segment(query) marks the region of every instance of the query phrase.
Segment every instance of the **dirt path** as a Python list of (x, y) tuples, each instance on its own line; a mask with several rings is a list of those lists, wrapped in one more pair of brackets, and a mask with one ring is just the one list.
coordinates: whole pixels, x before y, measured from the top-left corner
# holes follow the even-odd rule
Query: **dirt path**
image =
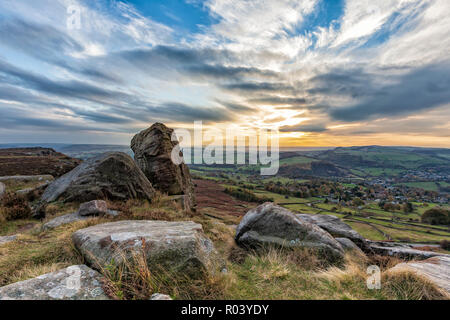
[(257, 204), (238, 200), (229, 195), (224, 192), (224, 188), (214, 181), (206, 180), (194, 180), (197, 203), (197, 209), (209, 210), (213, 213), (220, 216), (220, 215), (243, 216), (252, 208), (257, 206)]

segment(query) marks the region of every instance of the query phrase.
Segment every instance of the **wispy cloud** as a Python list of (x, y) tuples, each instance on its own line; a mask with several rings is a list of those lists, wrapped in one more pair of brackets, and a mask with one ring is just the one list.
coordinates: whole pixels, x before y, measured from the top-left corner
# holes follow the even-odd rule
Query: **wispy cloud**
[[(210, 17), (211, 24), (181, 29), (187, 14), (164, 6), (160, 7), (161, 12), (147, 12), (131, 1), (105, 1), (95, 2), (84, 0), (4, 1), (0, 3), (0, 89), (1, 135), (3, 142), (35, 135), (50, 141), (56, 135), (44, 133), (59, 131), (64, 138), (76, 140), (76, 134), (90, 142), (108, 132), (102, 139), (126, 144), (130, 134), (155, 121), (163, 121), (180, 127), (198, 119), (210, 124), (236, 123), (248, 127), (280, 125), (282, 134), (290, 137), (288, 143), (327, 145), (341, 141), (370, 142), (369, 136), (390, 144), (382, 132), (392, 132), (392, 144), (401, 144), (420, 131), (414, 124), (419, 123), (426, 127), (424, 139), (440, 141), (449, 129), (450, 83), (450, 37), (450, 2), (446, 0), (389, 0), (378, 2), (366, 0), (339, 0), (331, 4), (322, 0), (284, 0), (274, 1), (244, 0), (189, 0), (184, 4)], [(68, 6), (74, 5), (81, 9), (81, 25), (79, 29), (67, 28)], [(193, 25), (196, 16), (193, 12), (188, 24)], [(293, 141), (293, 133), (305, 133)], [(65, 132), (72, 132), (71, 139)]]

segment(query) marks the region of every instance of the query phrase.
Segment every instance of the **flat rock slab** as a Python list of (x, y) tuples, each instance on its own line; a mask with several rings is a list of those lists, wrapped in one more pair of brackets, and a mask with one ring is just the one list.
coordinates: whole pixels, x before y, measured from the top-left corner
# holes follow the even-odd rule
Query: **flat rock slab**
[(11, 236), (0, 236), (0, 245), (3, 245), (16, 240), (17, 239), (17, 235), (13, 235)]
[(190, 221), (182, 222), (150, 221), (119, 221), (110, 223), (101, 224), (76, 231), (72, 237), (74, 244), (78, 248), (90, 265), (99, 268), (112, 265), (119, 265), (127, 261), (133, 263), (133, 258), (144, 253), (148, 264), (176, 271), (181, 271), (191, 276), (195, 276), (205, 271), (214, 273), (221, 261), (218, 256), (212, 242), (205, 236), (201, 225)]
[(424, 251), (413, 249), (409, 247), (405, 246), (397, 246), (385, 247), (374, 245), (370, 246), (374, 253), (381, 255), (388, 256), (394, 256), (400, 258), (409, 260), (413, 259), (417, 259), (422, 260), (434, 257), (443, 256), (449, 256), (449, 255), (428, 251)]
[(71, 213), (69, 214), (63, 215), (55, 218), (44, 224), (42, 227), (44, 230), (48, 230), (56, 228), (60, 226), (78, 221), (89, 219), (91, 217), (83, 216), (82, 216), (77, 213)]
[(46, 181), (50, 181), (54, 180), (54, 177), (51, 175), (23, 175), (21, 176), (2, 176), (0, 177), (0, 181), (9, 180), (29, 180)]
[(428, 279), (439, 287), (443, 289), (450, 294), (450, 256), (438, 256), (422, 261), (418, 261), (405, 263), (401, 263), (390, 269), (390, 271), (398, 271), (407, 270), (412, 271)]
[(102, 276), (96, 271), (91, 269), (84, 265), (76, 265), (55, 272), (42, 275), (36, 278), (11, 284), (0, 288), (0, 300), (109, 300), (102, 288)]
[(344, 253), (342, 246), (327, 232), (316, 225), (298, 217), (290, 211), (284, 208), (271, 203), (265, 203), (249, 211), (242, 219), (236, 230), (236, 234), (235, 239), (238, 244), (245, 247), (255, 247), (267, 245), (273, 245), (285, 247), (303, 247), (315, 249), (326, 253), (328, 256), (341, 259)]

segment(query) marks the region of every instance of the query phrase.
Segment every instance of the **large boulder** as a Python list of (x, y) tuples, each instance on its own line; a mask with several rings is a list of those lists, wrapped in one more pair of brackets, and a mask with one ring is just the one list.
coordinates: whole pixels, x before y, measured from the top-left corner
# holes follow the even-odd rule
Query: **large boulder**
[(450, 256), (437, 256), (423, 261), (416, 261), (398, 264), (394, 267), (388, 270), (391, 272), (404, 271), (411, 271), (426, 278), (430, 281), (434, 283), (439, 287), (444, 290), (450, 295)]
[(103, 277), (96, 271), (91, 269), (84, 265), (76, 265), (54, 272), (42, 275), (36, 278), (15, 283), (0, 288), (0, 300), (109, 300), (102, 288), (102, 283)]
[(360, 248), (367, 251), (368, 245), (365, 239), (356, 231), (354, 230), (347, 224), (337, 217), (332, 215), (314, 214), (297, 214), (296, 216), (301, 219), (317, 225), (328, 232), (334, 237), (343, 238), (348, 238), (353, 242)]
[(133, 199), (146, 199), (151, 200), (154, 195), (154, 190), (152, 185), (130, 156), (121, 152), (108, 152), (89, 159), (85, 161), (73, 170), (51, 183), (47, 188), (42, 196), (43, 202), (52, 202), (58, 200), (65, 202), (83, 202), (100, 199), (122, 200)]
[(300, 219), (290, 211), (272, 203), (265, 203), (249, 211), (242, 219), (236, 230), (236, 235), (235, 239), (238, 244), (245, 247), (257, 247), (265, 245), (273, 245), (285, 247), (304, 247), (316, 249), (332, 258), (342, 258), (344, 253), (342, 246), (327, 232), (316, 225)]
[(145, 256), (148, 264), (155, 268), (162, 268), (176, 272), (181, 272), (192, 277), (197, 277), (205, 273), (214, 273), (221, 266), (221, 262), (211, 241), (205, 236), (201, 225), (190, 221), (180, 222), (152, 221), (121, 221), (97, 225), (79, 230), (73, 234), (72, 238), (75, 245), (89, 263), (96, 268), (101, 268), (112, 265), (126, 265), (127, 261), (132, 263), (137, 255)]
[(172, 151), (178, 144), (178, 140), (172, 141), (173, 130), (160, 123), (155, 123), (149, 128), (141, 132), (134, 136), (131, 142), (131, 149), (133, 150), (135, 161), (156, 189), (169, 195), (186, 195), (188, 201), (186, 209), (195, 209), (195, 201), (194, 186), (187, 166), (184, 162), (180, 164), (175, 164), (172, 160)]

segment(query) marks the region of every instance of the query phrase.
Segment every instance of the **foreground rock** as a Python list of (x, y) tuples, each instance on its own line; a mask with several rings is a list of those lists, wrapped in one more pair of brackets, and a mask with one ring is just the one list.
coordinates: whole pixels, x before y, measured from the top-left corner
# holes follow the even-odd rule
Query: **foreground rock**
[(81, 204), (79, 208), (78, 213), (80, 216), (93, 216), (104, 215), (108, 213), (108, 209), (107, 204), (105, 201), (101, 200), (95, 200)]
[(85, 161), (73, 170), (58, 179), (49, 185), (42, 196), (42, 200), (46, 202), (52, 202), (58, 200), (65, 202), (82, 202), (100, 199), (124, 200), (131, 199), (146, 199), (151, 200), (154, 194), (154, 190), (151, 184), (142, 172), (137, 166), (131, 157), (124, 153), (118, 152), (109, 152), (89, 159)]
[(296, 216), (304, 220), (317, 225), (331, 234), (333, 237), (346, 238), (350, 239), (353, 242), (360, 248), (366, 250), (368, 246), (364, 238), (358, 233), (336, 216), (330, 215), (314, 214), (316, 215), (306, 214), (297, 214)]
[(221, 263), (213, 244), (203, 233), (202, 226), (191, 221), (183, 222), (148, 221), (121, 221), (102, 224), (79, 230), (73, 234), (72, 238), (75, 245), (89, 263), (96, 268), (101, 268), (112, 264), (119, 265), (126, 261), (132, 262), (134, 256), (144, 253), (148, 264), (183, 273), (192, 277), (196, 277), (205, 272), (214, 273)]
[(33, 279), (19, 282), (0, 288), (0, 300), (109, 300), (102, 288), (102, 276), (97, 272), (84, 265), (76, 265), (51, 273), (45, 274)]
[(392, 244), (389, 246), (385, 246), (375, 245), (371, 244), (370, 247), (373, 252), (380, 255), (388, 256), (392, 256), (407, 260), (415, 259), (418, 260), (422, 260), (434, 257), (443, 256), (450, 256), (448, 255), (434, 252), (430, 251), (425, 251), (417, 250), (405, 245), (398, 245)]
[(450, 294), (450, 256), (438, 256), (422, 261), (411, 262), (405, 263), (401, 263), (390, 269), (391, 272), (402, 271), (406, 270), (414, 272), (426, 278)]
[(317, 249), (323, 252), (328, 256), (339, 259), (343, 257), (344, 251), (342, 247), (330, 234), (319, 227), (318, 226), (296, 217), (291, 211), (271, 203), (264, 203), (258, 207), (249, 211), (243, 218), (237, 228), (235, 240), (239, 245), (247, 247), (256, 247), (269, 244), (287, 247), (304, 247)]
[(3, 245), (11, 242), (16, 240), (17, 239), (17, 235), (14, 235), (10, 236), (0, 236), (0, 245)]
[(173, 149), (178, 145), (178, 141), (172, 141), (173, 130), (160, 123), (155, 123), (149, 128), (134, 136), (131, 142), (131, 148), (134, 153), (135, 161), (156, 189), (169, 195), (187, 195), (187, 200), (186, 205), (187, 209), (194, 209), (195, 205), (195, 201), (194, 188), (188, 168), (186, 164), (182, 163), (178, 165), (173, 162), (171, 157)]
[(46, 223), (42, 226), (43, 230), (48, 230), (56, 228), (60, 226), (75, 222), (85, 220), (90, 218), (88, 217), (79, 215), (78, 213), (71, 213), (69, 214), (63, 215), (55, 218)]
[(362, 251), (354, 242), (347, 238), (335, 238), (335, 240), (339, 242), (345, 251), (356, 251), (362, 253), (363, 253)]

